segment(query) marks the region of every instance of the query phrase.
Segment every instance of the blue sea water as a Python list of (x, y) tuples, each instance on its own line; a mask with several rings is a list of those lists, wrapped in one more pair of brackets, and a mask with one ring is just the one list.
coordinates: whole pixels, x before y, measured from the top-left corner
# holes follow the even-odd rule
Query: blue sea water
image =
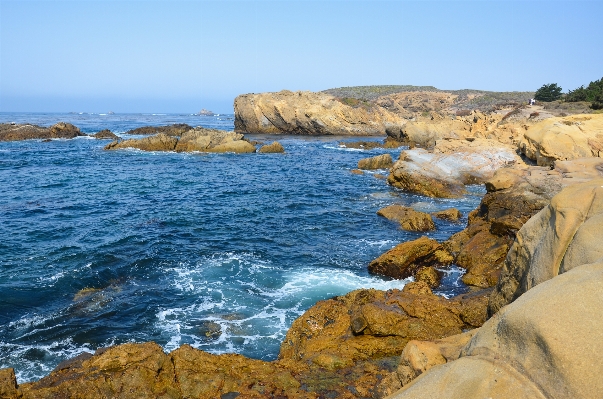
[[(277, 137), (286, 149), (286, 154), (198, 154), (147, 152), (132, 150), (103, 151), (109, 141), (86, 138), (45, 141), (0, 142), (0, 367), (14, 367), (20, 383), (47, 375), (59, 362), (85, 351), (126, 342), (156, 341), (168, 351), (186, 343), (213, 353), (239, 353), (258, 359), (273, 360), (292, 321), (317, 301), (360, 288), (401, 288), (406, 282), (374, 277), (367, 272), (367, 263), (396, 244), (422, 236), (400, 230), (396, 225), (376, 215), (377, 210), (395, 202), (428, 212), (457, 206), (465, 215), (477, 206), (484, 190), (474, 186), (470, 195), (458, 200), (433, 199), (404, 193), (389, 186), (374, 173), (351, 174), (359, 159), (387, 152), (396, 158), (401, 150), (354, 150), (341, 147), (338, 142), (359, 140), (350, 138)], [(233, 130), (234, 115), (217, 116), (137, 114), (1, 114), (0, 122), (26, 122), (48, 126), (60, 121), (71, 122), (88, 134), (107, 128), (120, 135), (135, 127), (178, 123)], [(445, 286), (438, 292), (447, 296), (463, 292), (459, 268), (446, 269)], [(442, 241), (465, 226), (466, 218), (460, 224), (436, 220), (437, 230), (428, 235)], [(272, 141), (275, 137), (247, 136), (258, 141)]]

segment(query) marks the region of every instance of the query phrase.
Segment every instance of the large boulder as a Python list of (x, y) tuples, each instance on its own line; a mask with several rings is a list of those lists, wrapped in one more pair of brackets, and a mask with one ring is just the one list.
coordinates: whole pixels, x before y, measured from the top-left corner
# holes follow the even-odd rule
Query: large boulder
[(489, 311), (492, 315), (505, 305), (513, 301), (533, 287), (571, 269), (582, 264), (594, 262), (603, 257), (602, 239), (603, 235), (603, 178), (596, 179), (568, 186), (553, 198), (549, 205), (528, 221), (517, 233), (517, 237), (506, 258), (500, 279), (490, 299)]
[[(513, 303), (503, 308), (480, 328), (465, 346), (448, 353), (458, 353), (458, 359), (429, 368), (431, 364), (443, 363), (438, 356), (438, 347), (422, 351), (430, 360), (424, 361), (427, 371), (394, 394), (389, 399), (434, 398), (466, 399), (499, 398), (536, 398), (567, 399), (600, 397), (603, 390), (603, 364), (600, 360), (600, 355), (603, 351), (603, 341), (600, 337), (603, 324), (600, 315), (603, 309), (603, 262), (579, 266), (531, 289)], [(412, 371), (421, 371), (419, 366)]]
[(421, 231), (421, 232), (433, 230), (435, 229), (435, 225), (432, 219), (431, 215), (423, 212), (417, 211), (409, 207), (405, 207), (397, 204), (394, 204), (381, 209), (377, 211), (377, 214), (391, 220), (398, 222), (401, 228), (408, 231)]
[(555, 160), (570, 160), (587, 157), (603, 157), (603, 114), (590, 114), (588, 115), (576, 115), (565, 117), (559, 117), (547, 119), (532, 126), (525, 132), (524, 137), (519, 144), (520, 151), (527, 157), (537, 162), (538, 165), (547, 166), (552, 166)]
[(388, 177), (389, 184), (400, 189), (432, 197), (453, 198), (461, 196), (466, 192), (465, 185), (482, 183), (493, 176), (496, 171), (500, 168), (524, 164), (512, 148), (489, 140), (475, 140), (471, 142), (464, 140), (438, 142), (433, 152), (429, 152), (423, 149), (415, 149), (403, 151), (398, 161), (394, 164)]
[(59, 122), (58, 123), (48, 128), (27, 124), (14, 124), (8, 123), (0, 124), (0, 141), (13, 141), (33, 139), (51, 139), (56, 138), (71, 139), (80, 136), (86, 136), (77, 127), (69, 123)]
[(387, 169), (391, 168), (393, 164), (392, 158), (390, 154), (384, 154), (376, 156), (362, 159), (358, 162), (358, 169), (364, 170)]
[(284, 153), (285, 151), (284, 147), (277, 141), (272, 142), (272, 143), (261, 146), (259, 150), (257, 151), (260, 153)]
[(234, 101), (235, 123), (235, 131), (250, 133), (319, 135), (362, 135), (385, 136), (390, 130), (398, 130), (407, 121), (379, 106), (371, 105), (355, 107), (347, 105), (330, 95), (323, 93), (305, 92), (293, 92), (285, 90), (277, 93), (246, 94), (238, 96)]

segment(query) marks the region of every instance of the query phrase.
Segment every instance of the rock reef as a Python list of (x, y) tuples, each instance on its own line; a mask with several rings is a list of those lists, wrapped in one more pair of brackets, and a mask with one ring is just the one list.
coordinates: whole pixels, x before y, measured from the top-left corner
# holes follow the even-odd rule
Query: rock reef
[(77, 127), (69, 123), (60, 122), (48, 128), (29, 124), (14, 124), (8, 123), (0, 124), (0, 141), (13, 141), (35, 139), (71, 139), (80, 136), (86, 136)]

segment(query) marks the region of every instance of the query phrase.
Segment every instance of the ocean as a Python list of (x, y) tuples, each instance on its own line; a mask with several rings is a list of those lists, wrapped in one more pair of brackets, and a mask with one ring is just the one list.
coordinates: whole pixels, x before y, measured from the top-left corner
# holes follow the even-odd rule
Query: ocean
[[(480, 186), (470, 187), (470, 194), (460, 199), (433, 199), (405, 193), (387, 185), (377, 174), (387, 175), (387, 170), (352, 175), (358, 160), (388, 152), (396, 159), (402, 149), (355, 150), (339, 146), (341, 141), (376, 140), (380, 138), (272, 136), (247, 135), (252, 140), (270, 142), (276, 139), (285, 147), (286, 154), (217, 154), (144, 152), (136, 150), (104, 151), (109, 141), (84, 137), (71, 140), (0, 142), (0, 368), (14, 367), (20, 383), (46, 376), (57, 364), (82, 352), (126, 342), (157, 341), (167, 352), (185, 344), (214, 353), (237, 353), (269, 361), (277, 357), (280, 344), (293, 321), (316, 302), (360, 288), (401, 289), (407, 281), (391, 280), (368, 274), (367, 263), (395, 245), (423, 235), (400, 230), (396, 224), (376, 215), (378, 209), (396, 203), (431, 212), (457, 206), (465, 215), (460, 223), (435, 220), (438, 229), (428, 235), (441, 241), (465, 227), (467, 213), (476, 208), (485, 190)], [(0, 113), (0, 122), (32, 123), (47, 127), (59, 121), (71, 122), (87, 134), (108, 129), (121, 136), (130, 128), (178, 123), (228, 130), (234, 129), (234, 115), (203, 116), (186, 114)], [(467, 290), (459, 280), (462, 270), (453, 266), (448, 270), (439, 294), (449, 297)]]

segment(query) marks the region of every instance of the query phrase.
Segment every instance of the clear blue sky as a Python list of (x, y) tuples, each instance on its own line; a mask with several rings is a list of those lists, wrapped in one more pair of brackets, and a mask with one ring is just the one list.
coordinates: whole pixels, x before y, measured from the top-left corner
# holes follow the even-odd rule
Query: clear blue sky
[(566, 91), (603, 77), (603, 1), (245, 1), (10, 1), (0, 0), (0, 111), (171, 112), (198, 112), (202, 107), (219, 112), (232, 112), (232, 103), (237, 94), (282, 90), (319, 90), (344, 86), (390, 84), (432, 85), (442, 89), (469, 88), (500, 91), (534, 91), (544, 83), (557, 83)]

